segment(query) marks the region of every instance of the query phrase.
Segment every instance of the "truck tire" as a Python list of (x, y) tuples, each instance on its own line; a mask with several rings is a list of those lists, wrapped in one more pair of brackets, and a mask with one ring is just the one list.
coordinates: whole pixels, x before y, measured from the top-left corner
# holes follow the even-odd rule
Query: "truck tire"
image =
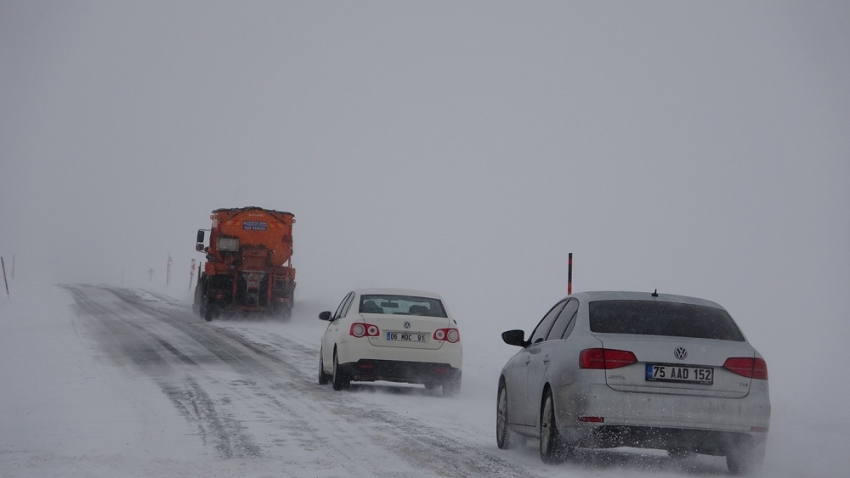
[(204, 310), (203, 315), (204, 319), (208, 322), (212, 321), (213, 319), (217, 314), (215, 308), (216, 307), (212, 304), (207, 303), (203, 309)]
[(199, 279), (194, 292), (193, 310), (199, 317), (204, 318), (205, 314), (207, 298), (206, 299), (207, 282), (208, 280), (206, 274), (202, 274)]
[(290, 320), (292, 313), (292, 309), (290, 305), (283, 305), (278, 307), (276, 311), (276, 315), (280, 318), (284, 320)]

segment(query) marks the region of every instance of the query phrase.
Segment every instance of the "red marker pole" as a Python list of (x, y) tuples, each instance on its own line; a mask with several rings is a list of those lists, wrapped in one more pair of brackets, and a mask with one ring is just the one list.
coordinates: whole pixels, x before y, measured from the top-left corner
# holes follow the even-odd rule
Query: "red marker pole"
[(0, 265), (2, 265), (2, 269), (3, 273), (5, 286), (7, 294), (7, 298), (9, 296), (9, 292), (8, 281), (6, 277), (5, 265), (4, 261), (2, 257), (0, 257)]
[(571, 295), (572, 291), (572, 272), (573, 262), (572, 253), (568, 253), (568, 295)]

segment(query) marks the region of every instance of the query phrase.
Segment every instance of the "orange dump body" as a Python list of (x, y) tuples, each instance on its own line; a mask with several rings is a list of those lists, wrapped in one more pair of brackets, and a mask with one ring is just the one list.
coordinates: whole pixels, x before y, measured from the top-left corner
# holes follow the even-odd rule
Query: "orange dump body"
[(288, 315), (293, 303), (295, 283), (295, 271), (291, 263), (293, 248), (292, 229), (295, 219), (291, 213), (252, 207), (232, 209), (217, 209), (211, 214), (212, 224), (207, 248), (200, 243), (197, 248), (206, 252), (206, 263), (196, 289), (196, 304), (201, 311), (211, 310), (216, 313), (229, 310), (264, 311), (270, 309)]

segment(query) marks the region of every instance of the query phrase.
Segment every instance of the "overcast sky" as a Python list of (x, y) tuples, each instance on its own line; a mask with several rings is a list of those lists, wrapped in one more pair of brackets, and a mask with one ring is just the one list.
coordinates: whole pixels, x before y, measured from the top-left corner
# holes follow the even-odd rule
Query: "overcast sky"
[(326, 301), (330, 310), (353, 287), (384, 286), (429, 289), (443, 294), (460, 322), (497, 337), (506, 326), (530, 329), (566, 290), (567, 253), (575, 253), (574, 290), (621, 289), (669, 292), (704, 297), (726, 306), (770, 364), (772, 385), (802, 403), (813, 397), (838, 405), (838, 399), (820, 397), (835, 381), (820, 374), (824, 364), (849, 364), (847, 298), (850, 292), (850, 3), (846, 2), (134, 2), (0, 1), (0, 251), (8, 270), (14, 254), (16, 281), (122, 283), (128, 286), (164, 287), (167, 254), (173, 256), (172, 287), (187, 287), (196, 229), (209, 227), (209, 211), (224, 207), (261, 206), (295, 213), (295, 255), (300, 297)]

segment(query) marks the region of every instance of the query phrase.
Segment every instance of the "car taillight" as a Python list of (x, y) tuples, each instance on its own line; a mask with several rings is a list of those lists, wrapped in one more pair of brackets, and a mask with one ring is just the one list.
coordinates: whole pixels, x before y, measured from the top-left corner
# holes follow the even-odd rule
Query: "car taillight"
[(374, 325), (366, 323), (353, 323), (350, 328), (350, 335), (358, 338), (366, 336), (369, 337), (374, 337), (379, 336), (380, 332), (378, 327)]
[(766, 362), (763, 358), (735, 357), (732, 358), (728, 358), (724, 363), (723, 368), (737, 374), (748, 378), (766, 380), (768, 379), (768, 374)]
[(460, 341), (459, 330), (455, 328), (445, 328), (443, 329), (437, 329), (433, 334), (433, 339), (441, 341), (447, 341), (451, 343), (455, 343)]
[(589, 369), (614, 369), (626, 366), (637, 362), (637, 358), (633, 352), (627, 351), (599, 348), (592, 348), (581, 351), (579, 356), (580, 368)]
[(578, 421), (590, 423), (603, 423), (604, 421), (604, 417), (588, 416), (579, 416), (577, 419)]

